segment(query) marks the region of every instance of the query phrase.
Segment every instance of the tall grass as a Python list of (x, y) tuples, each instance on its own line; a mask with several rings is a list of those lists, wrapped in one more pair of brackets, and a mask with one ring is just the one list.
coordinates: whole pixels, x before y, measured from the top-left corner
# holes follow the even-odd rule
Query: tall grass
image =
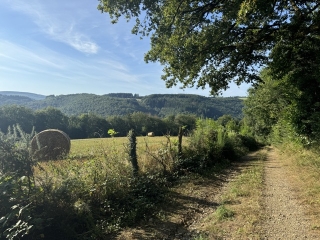
[[(58, 196), (62, 202), (67, 201), (70, 207), (74, 209), (78, 214), (85, 214), (92, 220), (101, 218), (100, 222), (90, 223), (89, 226), (96, 225), (105, 234), (116, 230), (123, 226), (132, 224), (144, 216), (154, 208), (156, 203), (164, 197), (164, 187), (165, 179), (161, 180), (161, 175), (157, 176), (163, 169), (163, 162), (158, 161), (163, 157), (160, 151), (171, 151), (166, 144), (168, 139), (165, 137), (145, 138), (141, 137), (138, 140), (138, 162), (140, 169), (140, 179), (135, 179), (132, 175), (132, 167), (129, 161), (127, 142), (127, 138), (120, 138), (77, 140), (72, 141), (71, 155), (68, 158), (57, 161), (42, 162), (36, 169), (35, 174), (37, 184), (43, 189), (50, 189), (50, 195), (55, 198)], [(64, 193), (67, 188), (69, 193)], [(92, 230), (87, 234), (93, 234)]]

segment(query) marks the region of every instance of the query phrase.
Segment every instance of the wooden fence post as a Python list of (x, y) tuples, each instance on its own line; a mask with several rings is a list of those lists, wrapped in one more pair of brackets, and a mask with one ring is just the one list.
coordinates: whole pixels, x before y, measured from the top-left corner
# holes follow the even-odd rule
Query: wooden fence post
[(129, 158), (133, 168), (133, 176), (135, 177), (139, 176), (138, 175), (139, 168), (137, 159), (136, 144), (137, 146), (136, 139), (136, 135), (133, 129), (131, 129), (128, 134), (129, 144)]
[(179, 128), (178, 139), (178, 154), (179, 160), (182, 156), (182, 141), (183, 131), (183, 127), (180, 126)]

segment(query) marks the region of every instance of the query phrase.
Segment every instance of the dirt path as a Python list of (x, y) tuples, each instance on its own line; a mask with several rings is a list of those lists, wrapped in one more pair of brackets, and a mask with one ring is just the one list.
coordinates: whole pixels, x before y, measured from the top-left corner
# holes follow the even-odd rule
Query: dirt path
[(292, 173), (288, 172), (288, 167), (280, 160), (275, 150), (270, 148), (267, 154), (267, 159), (265, 163), (264, 183), (263, 204), (265, 215), (265, 219), (262, 225), (262, 232), (261, 239), (320, 239), (320, 236), (316, 236), (310, 232), (311, 228), (310, 219), (305, 214), (305, 209), (299, 202), (294, 185), (290, 176)]
[[(148, 239), (187, 240), (202, 239), (206, 240), (217, 239), (241, 239), (270, 240), (279, 239), (283, 240), (306, 239), (320, 239), (320, 236), (311, 230), (311, 222), (305, 213), (305, 208), (301, 205), (296, 193), (297, 187), (294, 183), (292, 175), (287, 165), (278, 156), (276, 151), (272, 148), (268, 148), (262, 152), (266, 152), (266, 160), (259, 163), (256, 162), (259, 154), (255, 153), (247, 156), (243, 162), (236, 163), (232, 168), (222, 174), (193, 179), (188, 179), (172, 189), (170, 199), (159, 213), (146, 221), (141, 223), (138, 227), (126, 229), (109, 239), (137, 240)], [(254, 209), (258, 211), (256, 215), (259, 220), (252, 223), (253, 228), (239, 238), (233, 232), (240, 231), (242, 225), (246, 224), (236, 216), (233, 220), (232, 218), (218, 231), (223, 232), (221, 235), (210, 234), (203, 227), (208, 216), (212, 215), (221, 203), (219, 199), (225, 193), (228, 188), (229, 183), (233, 182), (242, 171), (260, 163), (264, 165), (264, 174), (263, 189), (261, 203)], [(249, 210), (237, 213), (237, 215), (246, 214), (250, 211), (250, 201), (247, 199), (240, 199), (234, 203), (237, 206), (241, 204)], [(261, 190), (257, 193), (261, 195)]]
[(201, 219), (213, 213), (219, 204), (218, 202), (219, 196), (223, 189), (228, 183), (237, 173), (240, 170), (236, 166), (231, 169), (229, 169), (219, 174), (214, 174), (204, 177), (197, 177), (193, 179), (188, 179), (182, 180), (180, 184), (171, 189), (169, 201), (165, 203), (160, 212), (146, 221), (141, 223), (138, 227), (125, 229), (115, 236), (112, 236), (108, 239), (127, 240), (193, 240), (199, 235), (201, 226)]

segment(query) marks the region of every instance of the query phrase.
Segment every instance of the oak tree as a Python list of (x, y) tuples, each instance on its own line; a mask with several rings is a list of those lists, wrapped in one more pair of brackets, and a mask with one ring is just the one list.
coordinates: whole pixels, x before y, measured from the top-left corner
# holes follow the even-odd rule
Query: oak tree
[[(320, 1), (284, 0), (153, 0), (100, 0), (98, 9), (109, 14), (114, 24), (121, 16), (130, 19), (134, 19), (136, 23), (132, 31), (142, 36), (150, 36), (151, 42), (151, 49), (145, 54), (145, 62), (160, 62), (164, 68), (164, 73), (162, 77), (168, 88), (181, 83), (185, 87), (211, 88), (211, 94), (217, 94), (220, 90), (228, 88), (229, 83), (233, 81), (239, 84), (243, 82), (259, 83), (261, 80), (258, 73), (261, 67), (274, 62), (275, 74), (279, 74), (279, 67), (282, 73), (289, 73), (291, 68), (291, 53), (303, 46), (305, 42), (312, 44), (319, 44), (320, 37), (319, 33), (320, 19), (319, 9)], [(287, 60), (285, 65), (277, 65), (277, 58)], [(298, 58), (307, 59), (307, 55), (299, 54)]]

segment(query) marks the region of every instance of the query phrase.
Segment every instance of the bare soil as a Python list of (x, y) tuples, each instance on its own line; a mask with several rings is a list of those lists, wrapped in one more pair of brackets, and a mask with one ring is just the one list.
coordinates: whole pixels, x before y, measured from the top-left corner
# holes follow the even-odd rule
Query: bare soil
[[(206, 233), (202, 231), (203, 221), (206, 217), (214, 212), (219, 205), (219, 198), (224, 192), (230, 182), (241, 173), (242, 169), (250, 167), (250, 162), (257, 157), (255, 154), (251, 154), (239, 162), (234, 164), (231, 168), (219, 174), (213, 174), (209, 176), (182, 180), (180, 184), (171, 189), (169, 200), (163, 206), (161, 211), (146, 221), (142, 222), (138, 227), (125, 229), (117, 234), (112, 236), (110, 239), (136, 240), (151, 239), (185, 240), (202, 239), (234, 239), (232, 234), (228, 234), (224, 237), (217, 238), (213, 237), (207, 238)], [(294, 178), (287, 165), (278, 159), (277, 152), (272, 148), (267, 148), (267, 158), (264, 162), (264, 184), (260, 207), (259, 220), (255, 228), (254, 232), (249, 233), (246, 237), (240, 239), (284, 239), (288, 240), (295, 239), (320, 239), (320, 235), (316, 232), (312, 230), (310, 217), (306, 214), (306, 206), (303, 206), (296, 193), (299, 187), (294, 181)], [(234, 220), (234, 225), (240, 224)], [(234, 231), (231, 225), (229, 230)]]

